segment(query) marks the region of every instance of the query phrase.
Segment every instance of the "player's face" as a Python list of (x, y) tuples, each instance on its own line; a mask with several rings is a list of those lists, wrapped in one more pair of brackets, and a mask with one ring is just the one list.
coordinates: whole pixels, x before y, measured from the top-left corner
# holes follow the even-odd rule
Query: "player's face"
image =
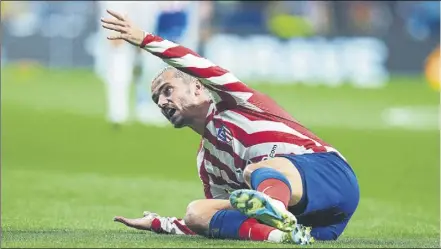
[(192, 123), (192, 121), (197, 115), (194, 110), (199, 108), (195, 108), (198, 104), (198, 95), (200, 94), (197, 90), (194, 83), (189, 83), (183, 82), (183, 79), (174, 77), (174, 72), (166, 72), (163, 77), (152, 84), (152, 98), (161, 110), (164, 116), (173, 124), (175, 128), (182, 128)]

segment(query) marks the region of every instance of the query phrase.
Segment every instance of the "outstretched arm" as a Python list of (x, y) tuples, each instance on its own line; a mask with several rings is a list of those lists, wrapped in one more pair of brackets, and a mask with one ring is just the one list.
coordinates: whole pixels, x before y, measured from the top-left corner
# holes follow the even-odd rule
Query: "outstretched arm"
[(174, 217), (162, 217), (155, 213), (148, 212), (144, 212), (143, 217), (141, 218), (137, 218), (133, 219), (120, 216), (116, 216), (114, 219), (115, 222), (119, 222), (125, 225), (136, 229), (143, 230), (152, 231), (156, 233), (168, 234), (185, 235), (195, 235), (195, 233), (188, 228), (185, 223), (183, 219), (181, 219)]
[(144, 31), (133, 24), (129, 19), (113, 11), (106, 11), (115, 18), (102, 18), (103, 27), (107, 29), (119, 32), (120, 33), (107, 38), (111, 40), (125, 40), (133, 45), (138, 46), (160, 58), (170, 65), (192, 76), (197, 78), (205, 85), (207, 89), (211, 91), (214, 99), (217, 103), (223, 101), (229, 104), (245, 104), (248, 99), (253, 95), (253, 90), (243, 83), (227, 70), (216, 65), (207, 59), (202, 57), (195, 52), (187, 48), (175, 43)]
[(168, 64), (190, 75), (199, 79), (206, 87), (222, 90), (248, 90), (246, 86), (229, 71), (216, 65), (207, 59), (202, 57), (198, 54), (190, 49), (150, 33), (147, 33), (140, 45), (140, 47), (165, 61)]

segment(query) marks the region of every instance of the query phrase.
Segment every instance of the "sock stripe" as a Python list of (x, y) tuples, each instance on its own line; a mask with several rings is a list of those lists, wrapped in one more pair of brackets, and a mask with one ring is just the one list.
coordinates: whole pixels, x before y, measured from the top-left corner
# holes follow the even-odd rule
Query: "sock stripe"
[(271, 168), (264, 167), (256, 170), (252, 172), (251, 177), (251, 185), (253, 189), (258, 191), (264, 193), (270, 197), (283, 203), (286, 208), (291, 198), (291, 187), (288, 179), (280, 172), (276, 170)]
[(257, 220), (253, 218), (250, 218), (245, 221), (242, 224), (239, 230), (239, 235), (240, 239), (245, 240), (261, 241), (265, 241), (268, 240), (269, 236), (276, 228), (274, 228), (264, 224), (260, 224)]
[(273, 178), (283, 182), (284, 183), (289, 187), (290, 193), (291, 191), (291, 186), (288, 179), (281, 173), (278, 171), (274, 169), (266, 167), (262, 167), (255, 170), (251, 173), (250, 182), (252, 189), (257, 190), (257, 187), (265, 180)]
[(273, 187), (274, 186), (269, 186), (267, 187), (260, 192), (265, 193), (265, 191)]

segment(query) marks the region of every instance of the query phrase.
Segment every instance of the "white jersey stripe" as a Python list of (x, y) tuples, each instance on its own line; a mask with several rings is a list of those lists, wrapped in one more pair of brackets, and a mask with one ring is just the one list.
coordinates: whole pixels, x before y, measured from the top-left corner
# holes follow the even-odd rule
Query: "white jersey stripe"
[(247, 155), (249, 159), (265, 155), (266, 156), (270, 156), (271, 153), (274, 147), (274, 151), (273, 154), (294, 154), (298, 155), (303, 154), (313, 153), (315, 152), (311, 149), (307, 149), (303, 146), (299, 146), (294, 144), (281, 142), (271, 142), (267, 143), (262, 143), (254, 145), (249, 147)]
[(191, 63), (192, 67), (201, 68), (207, 68), (211, 67), (216, 66), (216, 65), (212, 63), (212, 62), (201, 57), (196, 57), (196, 56), (192, 54), (188, 54), (179, 58), (164, 59), (165, 62), (174, 66), (178, 67), (181, 65), (185, 65), (190, 63), (185, 63), (185, 61), (191, 61)]
[(207, 112), (206, 117), (210, 116), (210, 114), (212, 114), (215, 109), (215, 105), (213, 104), (212, 103), (209, 107), (208, 111)]
[(204, 139), (204, 148), (208, 150), (206, 151), (209, 151), (211, 155), (215, 157), (223, 164), (227, 165), (230, 170), (234, 173), (235, 171), (235, 165), (234, 158), (227, 152), (216, 149), (217, 148), (206, 139)]
[(220, 76), (210, 77), (211, 78), (201, 79), (201, 80), (211, 84), (223, 85), (231, 83), (239, 82), (239, 79), (238, 79), (232, 74), (228, 72)]
[(213, 91), (209, 91), (209, 93), (211, 96), (211, 98), (216, 104), (222, 101), (222, 98), (217, 93)]
[(166, 51), (168, 49), (173, 48), (179, 46), (179, 44), (174, 43), (168, 40), (162, 40), (164, 41), (156, 42), (151, 42), (146, 45), (146, 49), (147, 47), (150, 52), (158, 53), (162, 53)]
[(301, 138), (304, 139), (310, 140), (314, 142), (316, 146), (320, 146), (321, 144), (314, 140), (302, 134), (281, 122), (277, 122), (264, 120), (258, 120), (252, 121), (240, 114), (233, 111), (227, 110), (222, 113), (222, 120), (235, 124), (237, 126), (242, 128), (247, 134), (251, 134), (259, 132), (275, 131), (289, 133), (287, 134), (292, 134)]
[(203, 147), (199, 150), (197, 157), (197, 165), (198, 173), (200, 176), (200, 168), (204, 159), (204, 157), (205, 151)]
[(346, 158), (338, 151), (334, 148), (327, 146), (325, 146), (325, 147), (328, 153), (329, 152), (334, 152), (338, 154), (342, 159), (346, 161)]
[(213, 199), (228, 199), (229, 197), (229, 195), (226, 190), (231, 191), (235, 190), (230, 187), (230, 186), (223, 184), (225, 185), (218, 185), (212, 182), (211, 177), (210, 175), (210, 191), (212, 195)]
[(212, 163), (208, 160), (204, 160), (205, 168), (207, 172), (217, 177), (221, 178), (226, 182), (233, 185), (240, 185), (236, 182), (231, 180), (225, 172), (218, 167), (212, 165)]

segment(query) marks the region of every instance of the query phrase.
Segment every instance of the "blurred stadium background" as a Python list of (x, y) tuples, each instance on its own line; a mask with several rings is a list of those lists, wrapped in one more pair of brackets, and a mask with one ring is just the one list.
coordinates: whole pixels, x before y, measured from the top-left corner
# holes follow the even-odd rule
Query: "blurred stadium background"
[[(439, 247), (440, 210), (439, 79), (440, 3), (421, 1), (346, 1), (342, 2), (310, 1), (222, 1), (202, 3), (200, 10), (201, 26), (199, 53), (230, 70), (244, 81), (271, 96), (306, 126), (342, 151), (352, 164), (360, 181), (362, 197), (358, 211), (342, 237), (342, 245), (360, 246)], [(125, 247), (266, 246), (262, 244), (232, 243), (159, 236), (133, 231), (111, 222), (114, 215), (137, 217), (145, 210), (155, 211), (162, 215), (183, 216), (187, 204), (193, 199), (202, 198), (203, 193), (196, 169), (195, 159), (199, 138), (189, 130), (177, 130), (132, 123), (116, 131), (105, 120), (106, 104), (103, 84), (94, 71), (94, 54), (97, 49), (97, 32), (99, 17), (96, 1), (1, 1), (1, 129), (1, 200), (2, 247)]]

